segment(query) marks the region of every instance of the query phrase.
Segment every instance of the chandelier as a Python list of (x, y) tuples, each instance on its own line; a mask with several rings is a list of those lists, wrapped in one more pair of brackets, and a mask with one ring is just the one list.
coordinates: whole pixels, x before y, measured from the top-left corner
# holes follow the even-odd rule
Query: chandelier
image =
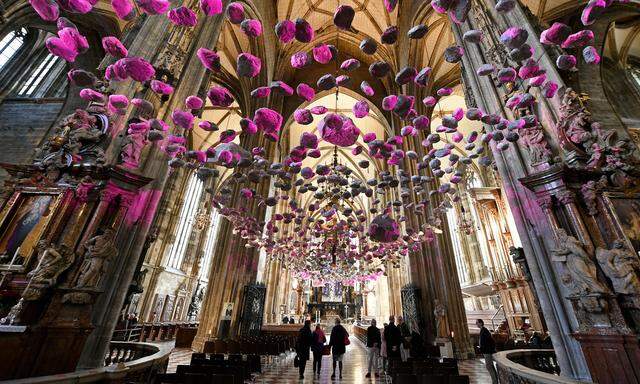
[(475, 224), (472, 218), (468, 214), (465, 210), (463, 206), (461, 206), (459, 219), (458, 224), (459, 230), (466, 235), (470, 235), (475, 232)]

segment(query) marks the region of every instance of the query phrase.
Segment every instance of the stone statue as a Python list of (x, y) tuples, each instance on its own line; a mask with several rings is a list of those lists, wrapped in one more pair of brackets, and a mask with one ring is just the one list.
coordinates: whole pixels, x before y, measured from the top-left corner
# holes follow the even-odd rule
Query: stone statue
[(623, 240), (618, 239), (613, 242), (613, 248), (609, 250), (601, 248), (596, 249), (596, 258), (603, 271), (611, 281), (615, 292), (619, 294), (632, 295), (636, 295), (640, 294), (640, 280), (639, 276), (640, 270), (640, 261), (637, 255), (626, 247)]
[(42, 167), (50, 178), (55, 178), (60, 174), (59, 170), (67, 167), (75, 163), (91, 163), (95, 165), (103, 165), (105, 161), (104, 151), (99, 145), (104, 136), (104, 132), (99, 126), (97, 117), (82, 109), (77, 109), (75, 112), (65, 117), (55, 129), (54, 134), (35, 151), (35, 165)]
[(26, 301), (32, 301), (40, 299), (46, 289), (51, 287), (56, 284), (58, 277), (72, 264), (75, 259), (75, 255), (69, 247), (63, 245), (58, 247), (48, 244), (45, 240), (40, 240), (37, 245), (37, 249), (40, 256), (37, 266), (27, 274), (30, 279), (28, 284), (22, 296)]
[(438, 301), (440, 300), (435, 300), (434, 303), (434, 311), (433, 311), (436, 323), (436, 327), (437, 337), (442, 338), (446, 338), (448, 335), (446, 320), (446, 308), (443, 304)]
[(106, 266), (110, 260), (116, 255), (118, 251), (114, 245), (115, 232), (111, 229), (106, 229), (103, 234), (95, 236), (88, 241), (85, 249), (84, 260), (80, 270), (80, 273), (76, 281), (74, 288), (96, 288), (102, 276), (106, 270)]
[(566, 287), (570, 290), (572, 295), (581, 296), (585, 294), (603, 294), (608, 292), (607, 288), (597, 280), (597, 273), (596, 266), (580, 242), (575, 237), (568, 235), (564, 229), (558, 229), (558, 247), (554, 252), (552, 260), (561, 263), (565, 266), (567, 273), (561, 277)]
[(528, 152), (530, 159), (530, 165), (535, 165), (544, 162), (550, 161), (552, 153), (547, 141), (544, 135), (544, 131), (541, 125), (537, 124), (535, 127), (520, 129), (521, 135), (522, 143)]
[(597, 196), (598, 192), (605, 188), (608, 183), (606, 176), (602, 176), (598, 181), (591, 180), (581, 186), (580, 190), (586, 207), (587, 207), (587, 212), (590, 216), (594, 216), (598, 213), (597, 204)]
[(126, 135), (123, 139), (121, 146), (120, 157), (123, 164), (128, 167), (133, 168), (138, 168), (141, 153), (145, 145), (149, 142), (147, 138), (148, 129), (141, 128), (140, 125), (130, 125)]

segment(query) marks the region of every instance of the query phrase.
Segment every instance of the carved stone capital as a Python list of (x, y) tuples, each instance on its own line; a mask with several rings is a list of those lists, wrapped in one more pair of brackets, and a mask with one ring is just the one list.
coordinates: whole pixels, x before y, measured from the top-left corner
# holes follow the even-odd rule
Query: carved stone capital
[(546, 210), (550, 210), (553, 206), (553, 197), (550, 195), (545, 195), (543, 196), (538, 196), (536, 200), (536, 201), (541, 208), (546, 211)]
[(556, 194), (557, 199), (563, 204), (570, 204), (575, 203), (575, 197), (576, 197), (574, 192), (569, 190), (562, 190)]

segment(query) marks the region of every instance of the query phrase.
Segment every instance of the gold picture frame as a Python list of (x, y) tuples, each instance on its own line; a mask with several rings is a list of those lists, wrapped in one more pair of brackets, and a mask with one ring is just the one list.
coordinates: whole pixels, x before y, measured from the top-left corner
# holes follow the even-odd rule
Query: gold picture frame
[(0, 211), (0, 269), (21, 270), (28, 266), (31, 258), (35, 252), (38, 243), (49, 227), (58, 210), (63, 194), (61, 190), (16, 190)]
[(619, 237), (625, 240), (630, 248), (635, 250), (636, 253), (640, 253), (640, 194), (633, 194), (629, 195), (617, 192), (604, 192), (603, 198), (608, 215), (616, 233)]

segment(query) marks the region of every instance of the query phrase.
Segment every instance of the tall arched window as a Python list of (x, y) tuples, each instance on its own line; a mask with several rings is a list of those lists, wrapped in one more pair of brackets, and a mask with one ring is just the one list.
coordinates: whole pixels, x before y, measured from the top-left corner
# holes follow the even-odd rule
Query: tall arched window
[(446, 216), (453, 248), (459, 280), (461, 283), (465, 283), (468, 279), (468, 266), (464, 257), (464, 253), (461, 247), (461, 241), (458, 223), (454, 209), (448, 209), (446, 212)]
[(2, 70), (5, 65), (22, 46), (24, 42), (24, 38), (27, 32), (26, 28), (22, 28), (10, 32), (6, 35), (0, 41), (0, 70)]
[(175, 239), (169, 251), (169, 256), (167, 259), (167, 266), (176, 269), (180, 269), (185, 255), (186, 250), (193, 228), (194, 217), (197, 212), (203, 190), (204, 183), (194, 173), (190, 177), (184, 196), (183, 203), (179, 216), (175, 234)]
[[(16, 95), (20, 97), (60, 97), (66, 87), (58, 86), (50, 87), (48, 83), (56, 82), (60, 78), (65, 68), (65, 64), (63, 59), (48, 53), (44, 58), (31, 72), (23, 81)], [(64, 80), (62, 85), (67, 85)]]
[(204, 256), (201, 265), (200, 264), (199, 277), (201, 279), (208, 279), (208, 277), (214, 250), (214, 246), (217, 242), (218, 228), (220, 220), (220, 215), (216, 209), (212, 209), (210, 217), (210, 223), (207, 231), (205, 244), (204, 249)]

